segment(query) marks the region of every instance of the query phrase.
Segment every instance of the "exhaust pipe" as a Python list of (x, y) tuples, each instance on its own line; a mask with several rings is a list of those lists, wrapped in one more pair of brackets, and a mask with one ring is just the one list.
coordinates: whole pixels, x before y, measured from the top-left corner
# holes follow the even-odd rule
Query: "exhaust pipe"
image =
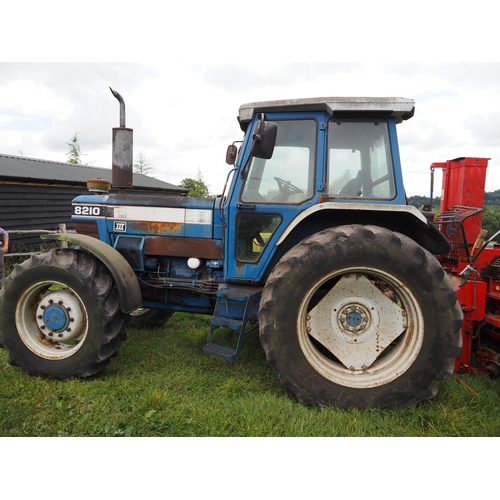
[(121, 95), (110, 87), (111, 92), (120, 104), (120, 127), (112, 128), (112, 183), (113, 187), (117, 188), (123, 193), (125, 188), (133, 188), (133, 130), (125, 127), (125, 104)]

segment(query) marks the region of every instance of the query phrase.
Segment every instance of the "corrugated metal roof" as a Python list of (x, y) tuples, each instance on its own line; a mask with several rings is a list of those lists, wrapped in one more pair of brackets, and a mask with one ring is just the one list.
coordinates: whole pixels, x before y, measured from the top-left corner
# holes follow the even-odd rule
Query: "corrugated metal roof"
[[(86, 185), (87, 180), (95, 178), (99, 178), (107, 180), (111, 182), (112, 178), (112, 170), (85, 165), (78, 165), (64, 162), (60, 162), (26, 157), (0, 154), (0, 179), (4, 179), (9, 178), (13, 180), (24, 182), (40, 182), (52, 184)], [(134, 173), (133, 182), (135, 188), (142, 188), (186, 192), (184, 188), (159, 180), (143, 174), (138, 174)]]

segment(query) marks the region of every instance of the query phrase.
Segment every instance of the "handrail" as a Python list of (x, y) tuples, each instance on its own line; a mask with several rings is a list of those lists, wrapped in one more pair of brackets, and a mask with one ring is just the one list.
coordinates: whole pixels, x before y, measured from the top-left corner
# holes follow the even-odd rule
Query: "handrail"
[[(31, 234), (40, 234), (63, 233), (77, 233), (73, 230), (68, 231), (66, 228), (66, 224), (58, 224), (59, 229), (55, 230), (39, 229), (25, 230), (20, 230), (14, 229), (15, 230), (8, 229), (9, 236), (14, 234), (18, 235)], [(4, 254), (4, 258), (24, 256), (34, 255), (40, 253), (40, 251), (36, 251), (32, 252), (25, 252), (11, 253), (9, 252)], [(62, 247), (67, 249), (67, 242), (62, 241)]]

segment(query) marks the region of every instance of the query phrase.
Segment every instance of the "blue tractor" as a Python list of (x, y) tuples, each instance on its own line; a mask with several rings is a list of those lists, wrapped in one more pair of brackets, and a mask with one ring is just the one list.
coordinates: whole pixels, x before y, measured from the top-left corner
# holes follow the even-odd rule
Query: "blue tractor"
[[(123, 342), (128, 321), (137, 327), (160, 326), (177, 311), (211, 315), (205, 353), (230, 360), (237, 356), (247, 333), (257, 329), (268, 361), (285, 388), (306, 404), (352, 407), (400, 407), (436, 396), (441, 382), (453, 373), (454, 361), (460, 352), (462, 315), (455, 288), (435, 256), (449, 252), (449, 243), (430, 220), (406, 202), (395, 126), (414, 115), (414, 100), (399, 98), (316, 98), (248, 103), (240, 106), (238, 120), (245, 134), (243, 142), (229, 146), (225, 160), (232, 167), (220, 197), (202, 199), (173, 195), (135, 195), (126, 190), (132, 186), (132, 130), (125, 127), (125, 106), (121, 95), (111, 90), (120, 103), (120, 127), (113, 128), (113, 182), (89, 180), (89, 193), (73, 200), (73, 218), (77, 234), (49, 235), (45, 238), (66, 240), (69, 248), (39, 253), (17, 267), (4, 282), (0, 298), (0, 327), (10, 363), (31, 374), (57, 378), (90, 377), (104, 368)], [(234, 341), (230, 346), (218, 341), (221, 326), (234, 331)]]

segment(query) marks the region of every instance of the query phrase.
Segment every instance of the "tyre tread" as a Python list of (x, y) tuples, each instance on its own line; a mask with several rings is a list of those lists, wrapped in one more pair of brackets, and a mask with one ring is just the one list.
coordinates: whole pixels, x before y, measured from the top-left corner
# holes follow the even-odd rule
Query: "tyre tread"
[[(335, 404), (347, 408), (352, 406), (362, 408), (367, 406), (394, 407), (404, 406), (435, 397), (443, 380), (447, 379), (453, 372), (455, 358), (459, 355), (462, 345), (461, 327), (463, 318), (462, 311), (453, 285), (437, 260), (429, 253), (404, 235), (376, 226), (351, 225), (328, 229), (311, 236), (291, 249), (274, 268), (263, 290), (259, 312), (260, 338), (269, 365), (276, 372), (281, 383), (285, 388), (295, 394), (299, 401), (306, 404), (326, 405)], [(336, 256), (341, 258), (355, 248), (362, 251), (368, 251), (369, 245), (374, 243), (381, 249), (392, 247), (403, 253), (407, 257), (402, 265), (414, 266), (415, 270), (428, 269), (428, 273), (416, 273), (417, 280), (431, 279), (424, 285), (430, 290), (436, 290), (440, 297), (441, 308), (449, 310), (451, 319), (447, 322), (446, 330), (440, 333), (443, 339), (442, 344), (446, 346), (446, 352), (440, 353), (444, 360), (440, 367), (431, 368), (435, 373), (422, 388), (417, 383), (410, 393), (391, 394), (386, 400), (380, 396), (372, 401), (368, 398), (359, 400), (356, 391), (338, 391), (334, 399), (317, 380), (323, 377), (308, 377), (308, 382), (317, 386), (307, 387), (297, 374), (288, 376), (295, 369), (283, 357), (281, 350), (276, 345), (276, 306), (282, 299), (284, 292), (290, 285), (294, 271), (308, 262), (312, 265), (321, 265), (321, 261), (328, 257), (325, 253), (334, 251)]]
[[(0, 310), (3, 309), (3, 296), (17, 277), (40, 266), (64, 269), (75, 274), (96, 299), (102, 320), (102, 334), (98, 340), (99, 346), (84, 364), (60, 373), (45, 373), (32, 366), (28, 366), (20, 355), (6, 343), (9, 364), (20, 367), (24, 371), (31, 375), (56, 378), (60, 380), (76, 377), (86, 378), (94, 375), (102, 370), (116, 354), (122, 342), (126, 339), (125, 328), (129, 315), (121, 313), (118, 290), (108, 270), (99, 260), (88, 254), (76, 250), (54, 249), (47, 252), (35, 255), (20, 264), (16, 264), (12, 272), (7, 279), (0, 297)], [(7, 326), (3, 323), (3, 329)], [(5, 341), (5, 331), (3, 335)]]

